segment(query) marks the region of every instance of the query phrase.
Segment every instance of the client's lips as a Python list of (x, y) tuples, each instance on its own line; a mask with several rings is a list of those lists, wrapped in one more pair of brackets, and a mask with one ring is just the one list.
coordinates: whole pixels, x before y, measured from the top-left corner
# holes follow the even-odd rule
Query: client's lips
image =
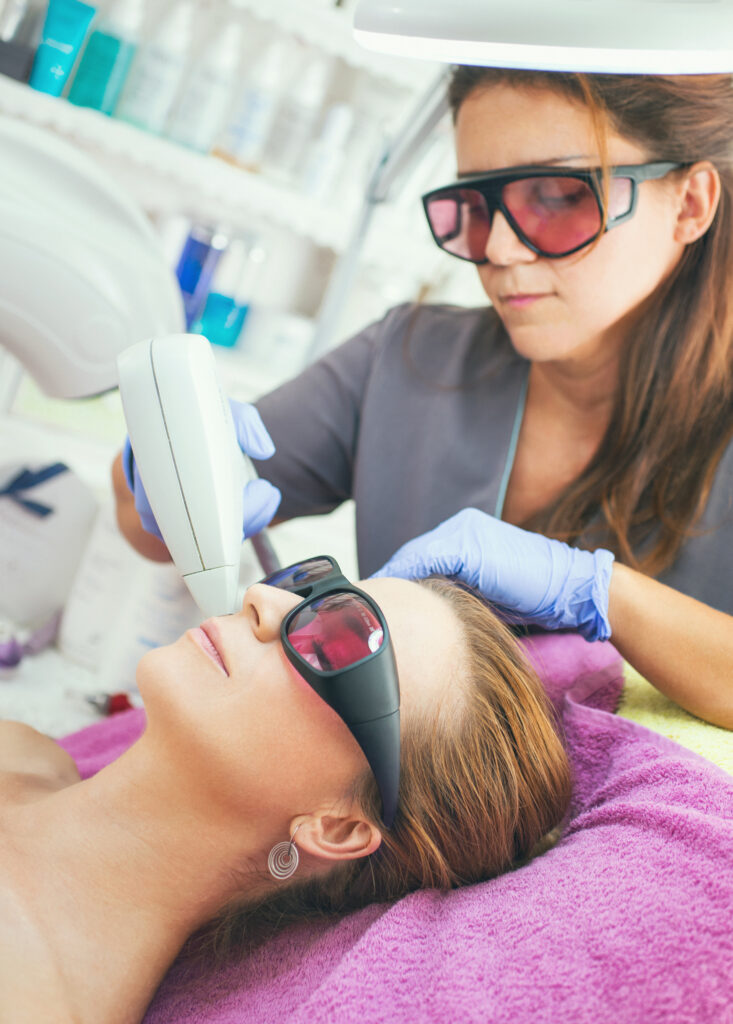
[(225, 675), (229, 675), (225, 662), (220, 651), (221, 645), (221, 641), (215, 624), (207, 620), (199, 627), (192, 631), (194, 639), (203, 650), (220, 669)]

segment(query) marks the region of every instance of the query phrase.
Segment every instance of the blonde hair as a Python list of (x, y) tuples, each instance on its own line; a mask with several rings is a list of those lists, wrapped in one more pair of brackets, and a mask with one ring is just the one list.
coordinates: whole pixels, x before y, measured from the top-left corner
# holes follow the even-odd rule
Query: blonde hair
[[(393, 900), (421, 888), (449, 889), (491, 878), (530, 857), (563, 820), (570, 797), (570, 767), (557, 731), (554, 716), (540, 682), (512, 634), (483, 601), (460, 585), (433, 577), (420, 583), (449, 602), (461, 625), (465, 641), (464, 659), (455, 682), (456, 700), (445, 699), (436, 713), (426, 712), (403, 731), (398, 814), (392, 828), (384, 831), (380, 848), (369, 857), (344, 862), (329, 873), (294, 881), (257, 904), (233, 909), (219, 919), (208, 941), (219, 954), (250, 947), (283, 925), (293, 921), (351, 911), (373, 902)], [(380, 826), (380, 799), (374, 776), (368, 771), (356, 783), (354, 794), (368, 819)]]

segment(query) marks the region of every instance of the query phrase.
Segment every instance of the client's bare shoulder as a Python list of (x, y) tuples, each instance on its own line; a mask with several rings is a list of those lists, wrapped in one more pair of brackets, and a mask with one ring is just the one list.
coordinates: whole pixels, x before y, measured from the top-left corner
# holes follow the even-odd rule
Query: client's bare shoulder
[(18, 722), (0, 721), (0, 814), (3, 805), (22, 803), (37, 799), (79, 781), (80, 777), (73, 760), (53, 739), (29, 726)]
[(65, 1009), (67, 998), (64, 982), (37, 921), (33, 900), (29, 895), (33, 889), (33, 867), (16, 846), (16, 818), (24, 812), (22, 806), (51, 795), (60, 789), (79, 781), (79, 775), (72, 759), (50, 738), (27, 725), (0, 721), (0, 1024), (14, 1024), (38, 1020), (71, 1021), (72, 1017)]
[(75, 1019), (69, 1008), (67, 987), (62, 971), (49, 949), (48, 941), (39, 928), (32, 906), (32, 902), (27, 899), (22, 882), (18, 884), (12, 858), (8, 858), (0, 834), (0, 1024), (22, 1024), (33, 1021), (53, 1021), (59, 1024), (70, 1024)]

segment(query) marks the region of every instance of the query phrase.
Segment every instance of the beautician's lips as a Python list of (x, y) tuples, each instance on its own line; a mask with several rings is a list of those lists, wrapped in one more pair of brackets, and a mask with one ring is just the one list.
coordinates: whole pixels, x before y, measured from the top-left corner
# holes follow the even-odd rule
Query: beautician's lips
[(199, 627), (191, 631), (194, 639), (207, 655), (218, 665), (225, 675), (230, 675), (220, 652), (221, 646), (221, 642), (216, 625), (212, 622), (208, 620)]
[(500, 296), (500, 301), (509, 305), (519, 308), (532, 304), (535, 301), (545, 297), (549, 297), (552, 293), (514, 293)]

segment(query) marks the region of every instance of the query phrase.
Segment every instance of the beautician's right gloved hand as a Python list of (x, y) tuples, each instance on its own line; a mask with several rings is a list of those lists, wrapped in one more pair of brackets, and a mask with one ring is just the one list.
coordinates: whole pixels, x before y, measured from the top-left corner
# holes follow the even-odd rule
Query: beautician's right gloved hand
[[(244, 454), (259, 460), (269, 459), (274, 453), (275, 447), (263, 423), (258, 411), (253, 405), (229, 400), (239, 445)], [(281, 491), (267, 480), (257, 478), (248, 482), (244, 489), (244, 501), (245, 519), (243, 525), (243, 539), (257, 534), (271, 521), (281, 501)], [(122, 453), (122, 463), (127, 484), (134, 496), (135, 509), (145, 530), (163, 540), (149, 502), (132, 452), (130, 441), (126, 437)]]
[(417, 579), (436, 574), (457, 578), (478, 591), (488, 600), (522, 621), (548, 630), (575, 629), (589, 640), (607, 640), (612, 633), (608, 617), (609, 588), (614, 556), (609, 550), (586, 551), (512, 525), (474, 508), (465, 508), (430, 531), (404, 544), (374, 576), (394, 576)]

